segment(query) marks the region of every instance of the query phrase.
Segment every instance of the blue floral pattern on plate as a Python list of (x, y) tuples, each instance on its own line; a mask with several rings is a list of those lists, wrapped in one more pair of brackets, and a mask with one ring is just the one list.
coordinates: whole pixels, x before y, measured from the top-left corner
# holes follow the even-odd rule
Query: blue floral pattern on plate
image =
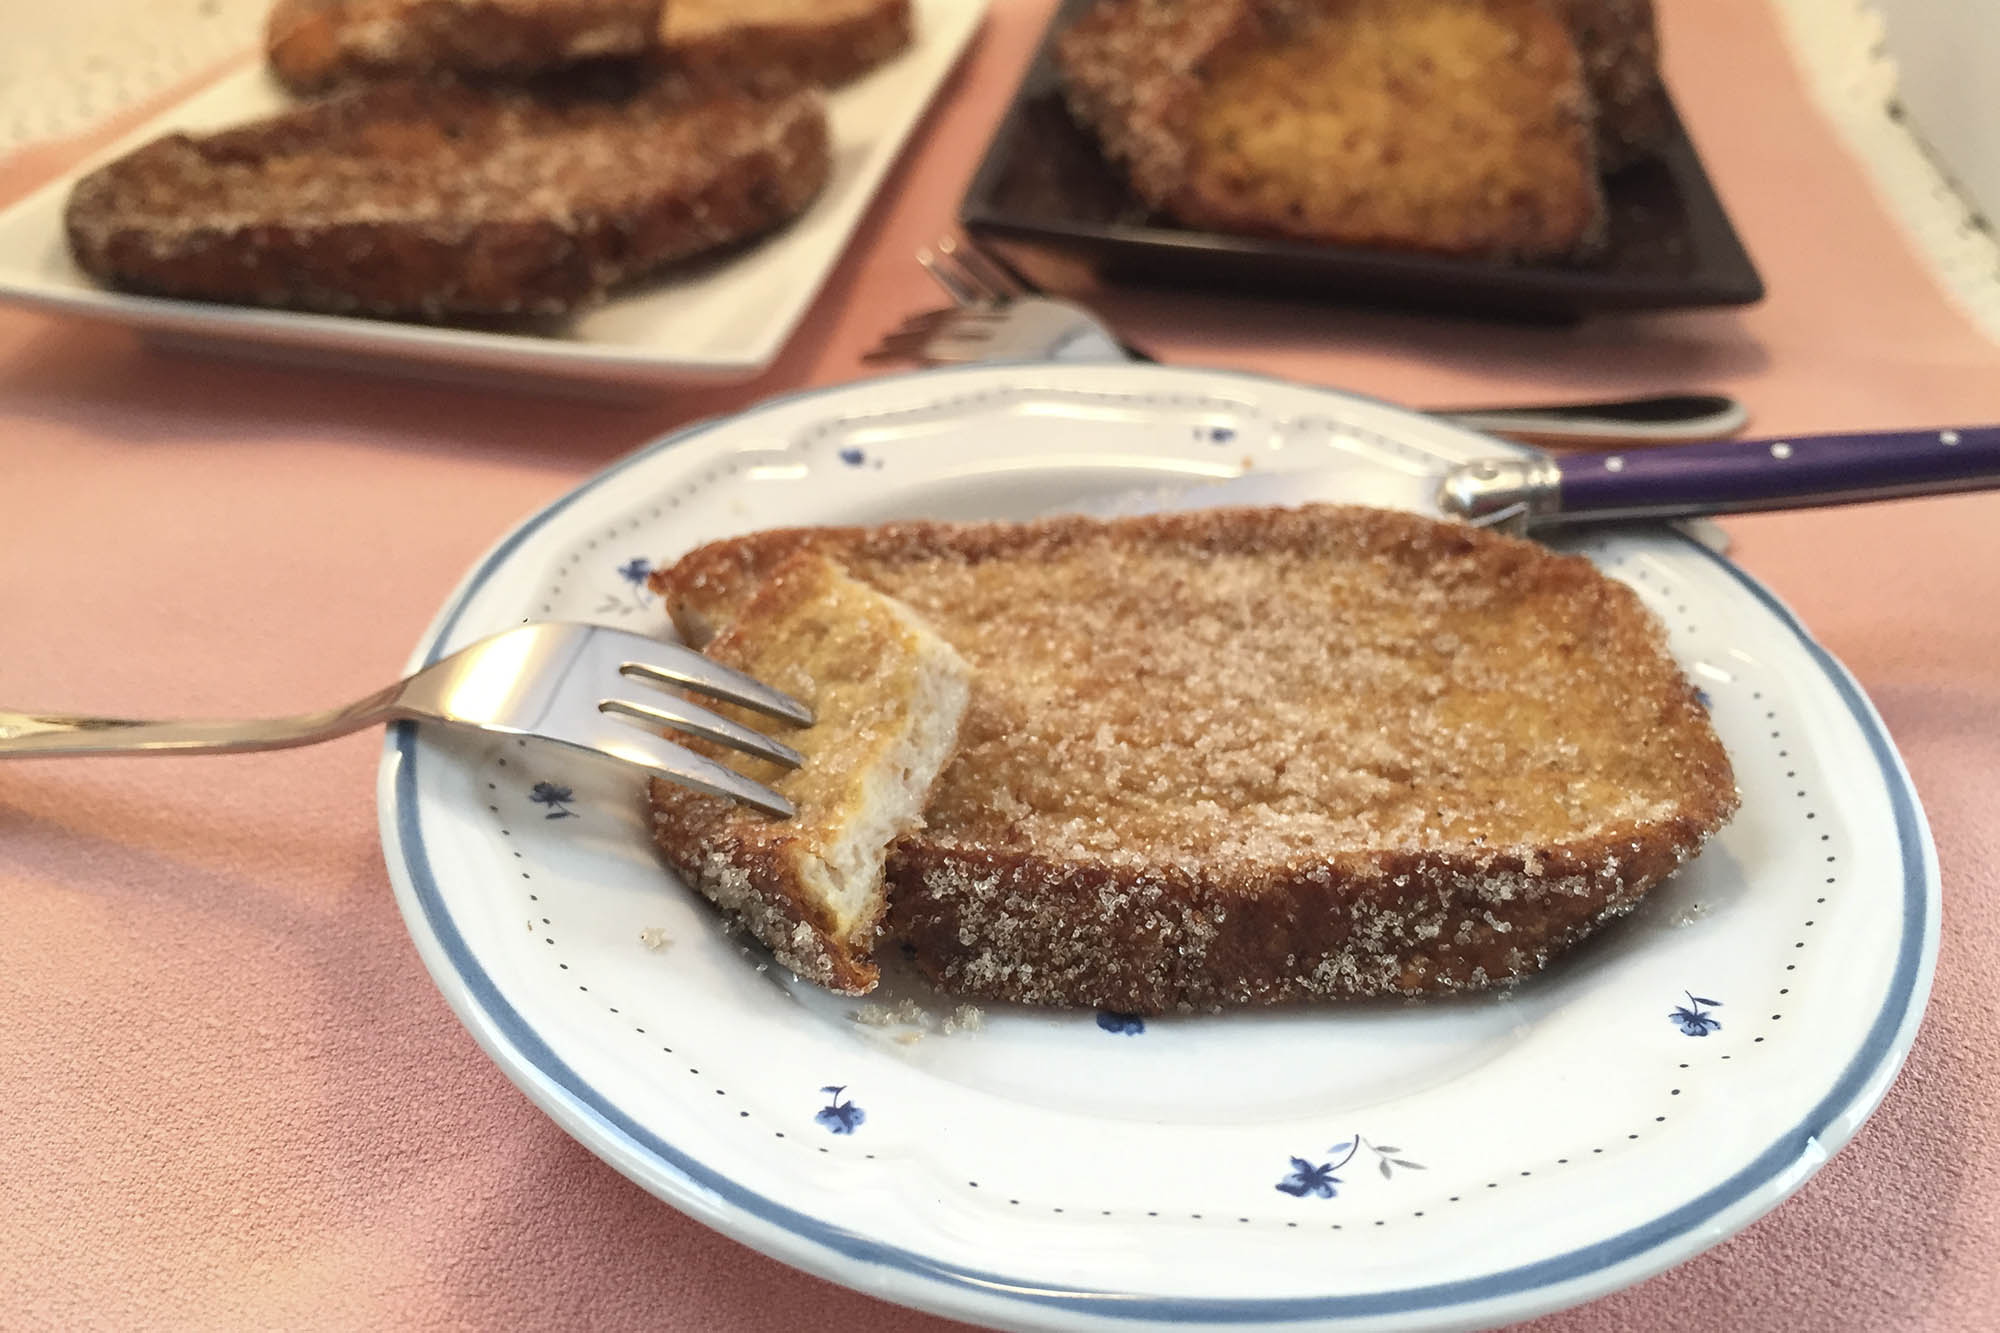
[(1106, 1032), (1129, 1036), (1143, 1034), (1147, 1028), (1144, 1020), (1140, 1015), (1111, 1011), (1100, 1011), (1096, 1016), (1097, 1025)]
[(1690, 1004), (1674, 1008), (1668, 1016), (1686, 1036), (1704, 1037), (1721, 1028), (1722, 1023), (1702, 1006), (1707, 1006), (1711, 1009), (1721, 1007), (1721, 1002), (1703, 997), (1695, 997), (1689, 992), (1685, 992)]
[(866, 1119), (866, 1112), (850, 1100), (843, 1102), (840, 1096), (845, 1090), (846, 1085), (830, 1085), (819, 1090), (830, 1098), (828, 1105), (819, 1109), (814, 1116), (815, 1122), (827, 1128), (830, 1132), (840, 1135), (851, 1135)]
[(652, 561), (643, 556), (634, 556), (616, 567), (616, 573), (621, 582), (629, 586), (629, 590), (617, 589), (608, 591), (596, 610), (598, 614), (614, 613), (628, 615), (647, 609), (653, 603), (653, 595), (646, 582), (653, 571)]
[(1292, 1173), (1276, 1185), (1277, 1190), (1299, 1198), (1311, 1194), (1321, 1198), (1334, 1198), (1341, 1178), (1333, 1175), (1334, 1166), (1330, 1163), (1314, 1164), (1303, 1158), (1291, 1157)]
[(549, 807), (544, 819), (556, 819), (577, 817), (575, 812), (567, 807), (574, 798), (573, 790), (568, 786), (546, 781), (537, 781), (531, 789), (528, 798), (533, 803)]
[(1398, 1169), (1425, 1170), (1424, 1164), (1399, 1156), (1401, 1149), (1395, 1146), (1374, 1144), (1358, 1135), (1329, 1147), (1327, 1156), (1339, 1159), (1315, 1164), (1310, 1159), (1294, 1156), (1289, 1159), (1291, 1171), (1274, 1186), (1278, 1191), (1300, 1198), (1311, 1196), (1326, 1199), (1336, 1197), (1342, 1178), (1334, 1174), (1364, 1151), (1373, 1155), (1381, 1175), (1386, 1179), (1393, 1178)]

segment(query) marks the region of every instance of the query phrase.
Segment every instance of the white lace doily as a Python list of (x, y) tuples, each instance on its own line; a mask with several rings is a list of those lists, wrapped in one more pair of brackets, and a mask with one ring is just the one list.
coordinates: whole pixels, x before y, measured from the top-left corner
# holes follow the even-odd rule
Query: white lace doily
[(0, 155), (36, 142), (75, 134), (259, 42), (268, 0), (6, 0), (5, 39), (0, 41)]
[(1988, 336), (2000, 341), (2000, 243), (1981, 223), (1977, 207), (1958, 188), (1912, 126), (1899, 113), (1897, 65), (1886, 47), (1882, 16), (1864, 0), (1770, 0), (1783, 21), (1792, 50), (1823, 113), (1842, 131), (1851, 149), (1865, 165), (1893, 216), (1960, 306)]

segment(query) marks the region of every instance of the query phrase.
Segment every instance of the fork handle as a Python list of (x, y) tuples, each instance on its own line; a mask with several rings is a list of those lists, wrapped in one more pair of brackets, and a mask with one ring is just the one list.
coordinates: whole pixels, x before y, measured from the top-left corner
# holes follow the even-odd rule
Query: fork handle
[(229, 753), (288, 748), (335, 738), (390, 719), (398, 687), (391, 687), (341, 708), (288, 717), (244, 720), (141, 720), (91, 716), (0, 712), (0, 758), (75, 755)]

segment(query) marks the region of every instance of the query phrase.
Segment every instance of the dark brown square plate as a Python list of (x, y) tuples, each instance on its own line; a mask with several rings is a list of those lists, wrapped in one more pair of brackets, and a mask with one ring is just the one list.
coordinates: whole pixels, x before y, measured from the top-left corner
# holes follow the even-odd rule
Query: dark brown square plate
[(1093, 0), (1064, 0), (961, 205), (960, 222), (967, 232), (1043, 285), (1060, 292), (1083, 265), (1104, 281), (1215, 287), (1310, 296), (1323, 302), (1402, 306), (1477, 315), (1544, 320), (1574, 320), (1593, 313), (1750, 304), (1763, 298), (1764, 285), (1729, 221), (1677, 116), (1664, 152), (1606, 180), (1610, 245), (1605, 255), (1587, 264), (1522, 264), (1224, 234), (1186, 228), (1152, 214), (1101, 155), (1092, 136), (1072, 121), (1064, 106), (1052, 53), (1053, 38)]

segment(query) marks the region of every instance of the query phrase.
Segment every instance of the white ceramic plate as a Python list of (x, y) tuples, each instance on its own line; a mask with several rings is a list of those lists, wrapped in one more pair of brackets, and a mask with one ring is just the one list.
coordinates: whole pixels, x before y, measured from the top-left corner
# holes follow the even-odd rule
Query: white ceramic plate
[[(1633, 1282), (1719, 1241), (1786, 1197), (1854, 1131), (1883, 1095), (1913, 1038), (1929, 987), (1940, 906), (1934, 858), (1912, 787), (1877, 717), (1846, 673), (1758, 585), (1687, 538), (1646, 528), (1579, 544), (1665, 619), (1675, 652), (1705, 691), (1743, 788), (1743, 811), (1703, 856), (1629, 917), (1515, 992), (1424, 1004), (1364, 1004), (1159, 1020), (989, 1007), (977, 1033), (854, 1021), (863, 1004), (798, 985), (668, 876), (649, 853), (634, 779), (524, 743), (407, 731), (389, 738), (379, 786), (387, 861), (412, 933), (442, 992), (497, 1063), (581, 1142), (674, 1206), (770, 1254), (859, 1290), (962, 1318), (1018, 1327), (1432, 1328), (1516, 1320)], [(1035, 367), (929, 372), (786, 399), (649, 447), (525, 522), (476, 567), (427, 634), (412, 664), (529, 617), (584, 618), (666, 633), (642, 572), (704, 540), (765, 526), (910, 516), (1027, 516), (1145, 486), (1309, 466), (1354, 449), (1404, 468), (1492, 453), (1494, 443), (1377, 403), (1247, 377), (1146, 366)], [(952, 1007), (897, 977), (880, 1000), (915, 998), (939, 1019)]]
[(279, 110), (293, 102), (258, 63), (230, 73), (160, 116), (86, 165), (0, 212), (0, 299), (122, 322), (163, 336), (263, 358), (338, 364), (434, 378), (520, 384), (521, 375), (558, 387), (632, 386), (750, 377), (774, 360), (836, 263), (879, 185), (980, 23), (987, 0), (914, 0), (916, 35), (912, 47), (893, 61), (828, 98), (833, 167), (828, 186), (800, 217), (774, 235), (721, 261), (690, 265), (584, 313), (553, 335), (469, 330), (131, 295), (102, 287), (75, 266), (64, 241), (63, 210), (72, 183), (86, 169), (170, 131), (215, 129)]

